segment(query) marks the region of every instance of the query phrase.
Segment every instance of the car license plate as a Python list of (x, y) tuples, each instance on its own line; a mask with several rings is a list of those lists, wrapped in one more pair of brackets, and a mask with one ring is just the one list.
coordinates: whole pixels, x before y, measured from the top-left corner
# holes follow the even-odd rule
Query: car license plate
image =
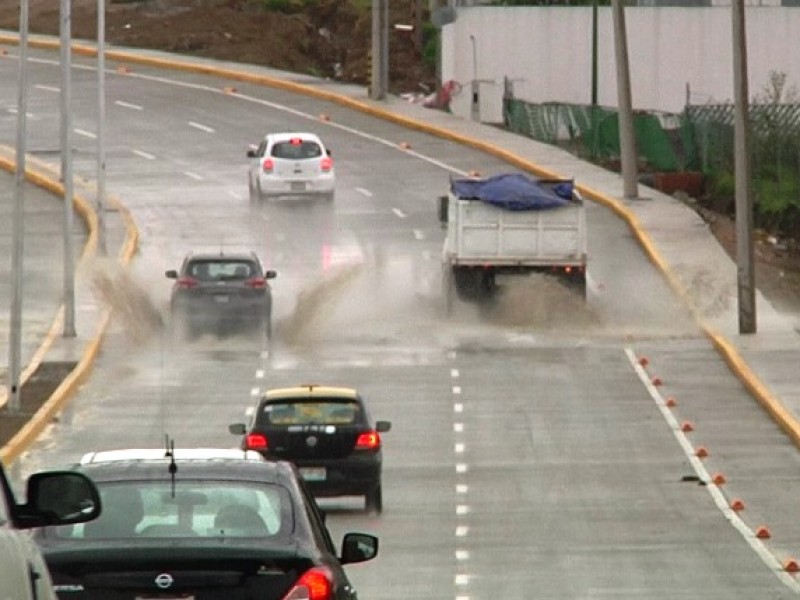
[(229, 296), (227, 295), (214, 295), (214, 301), (218, 303), (228, 303), (229, 301)]
[(309, 468), (311, 467), (305, 467), (303, 468), (299, 468), (299, 472), (302, 477), (307, 481), (324, 481), (326, 478), (326, 467)]
[(290, 186), (291, 191), (304, 191), (306, 190), (306, 186), (305, 182), (292, 182), (291, 181)]

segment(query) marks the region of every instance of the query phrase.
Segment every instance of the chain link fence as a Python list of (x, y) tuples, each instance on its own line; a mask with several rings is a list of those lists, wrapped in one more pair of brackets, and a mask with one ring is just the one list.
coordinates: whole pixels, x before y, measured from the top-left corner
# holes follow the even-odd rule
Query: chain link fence
[[(682, 113), (635, 112), (634, 123), (640, 172), (645, 173), (667, 173), (698, 172), (702, 174), (705, 195), (715, 198), (720, 209), (732, 211), (734, 194), (734, 107), (730, 104), (687, 105)], [(800, 234), (800, 104), (774, 104), (750, 105), (750, 144), (755, 217), (758, 226), (794, 235)], [(509, 97), (504, 100), (504, 121), (507, 129), (543, 142), (561, 146), (581, 158), (612, 168), (618, 166), (620, 154), (618, 114), (616, 110), (597, 106), (554, 103), (534, 104)]]

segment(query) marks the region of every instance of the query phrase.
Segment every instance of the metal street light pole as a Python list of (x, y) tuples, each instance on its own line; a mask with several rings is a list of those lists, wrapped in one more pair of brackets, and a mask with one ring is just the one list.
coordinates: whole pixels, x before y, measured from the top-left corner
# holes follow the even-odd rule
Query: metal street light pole
[(16, 161), (13, 214), (12, 219), (12, 268), (11, 277), (12, 299), (10, 319), (9, 352), (9, 364), (7, 382), (9, 403), (8, 408), (9, 412), (16, 413), (20, 412), (21, 398), (20, 382), (21, 368), (22, 287), (23, 280), (22, 275), (24, 248), (24, 189), (26, 165), (26, 126), (28, 85), (27, 78), (28, 31), (29, 9), (28, 0), (20, 0), (20, 49), (16, 152)]
[(72, 152), (71, 95), (71, 0), (60, 0), (60, 67), (61, 89), (60, 95), (61, 151), (61, 177), (64, 190), (63, 243), (63, 254), (64, 319), (62, 336), (67, 337), (75, 337), (75, 294), (73, 238), (73, 221), (74, 209), (73, 205), (74, 187)]
[(97, 63), (98, 85), (98, 112), (97, 135), (97, 190), (96, 207), (98, 222), (98, 250), (101, 255), (106, 255), (106, 238), (104, 214), (106, 195), (106, 163), (104, 134), (105, 124), (105, 0), (98, 0), (97, 9)]
[(734, 82), (734, 101), (735, 115), (734, 122), (736, 239), (737, 271), (739, 314), (739, 331), (743, 334), (756, 333), (756, 294), (754, 264), (752, 195), (751, 190), (751, 170), (749, 150), (749, 106), (747, 72), (745, 15), (744, 0), (733, 0), (732, 11)]

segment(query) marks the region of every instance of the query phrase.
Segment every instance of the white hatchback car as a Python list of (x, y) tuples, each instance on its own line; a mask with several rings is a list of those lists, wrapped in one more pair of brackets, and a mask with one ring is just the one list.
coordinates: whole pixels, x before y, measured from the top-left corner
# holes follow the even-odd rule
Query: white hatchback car
[(266, 200), (271, 197), (319, 195), (329, 200), (333, 200), (336, 180), (333, 160), (330, 151), (316, 134), (299, 132), (301, 133), (273, 133), (266, 136), (258, 147), (252, 146), (247, 153), (250, 163), (248, 179), (250, 201)]

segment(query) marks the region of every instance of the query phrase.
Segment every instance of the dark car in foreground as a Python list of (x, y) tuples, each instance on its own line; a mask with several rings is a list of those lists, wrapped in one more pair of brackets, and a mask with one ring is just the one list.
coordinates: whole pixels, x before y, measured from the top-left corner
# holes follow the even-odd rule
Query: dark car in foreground
[(88, 454), (76, 469), (96, 482), (105, 510), (92, 524), (43, 528), (35, 537), (49, 567), (56, 590), (62, 600), (187, 600), (244, 599), (273, 600), (355, 600), (356, 593), (341, 565), (368, 561), (377, 554), (378, 540), (370, 534), (345, 533), (338, 556), (319, 509), (291, 463), (265, 461), (260, 455), (232, 449), (179, 449), (175, 450), (135, 449)]
[(166, 277), (175, 281), (171, 290), (170, 307), (174, 326), (183, 334), (190, 336), (205, 332), (221, 335), (226, 333), (255, 332), (271, 338), (272, 328), (272, 298), (269, 280), (277, 276), (275, 270), (264, 270), (256, 253), (220, 253), (190, 253), (184, 259), (180, 270), (166, 270)]
[(243, 435), (241, 447), (246, 450), (253, 450), (272, 460), (286, 460), (294, 463), (311, 491), (316, 497), (364, 496), (366, 511), (379, 513), (383, 510), (382, 489), (382, 433), (391, 430), (390, 421), (377, 421), (373, 424), (363, 398), (357, 390), (350, 388), (313, 385), (302, 385), (295, 387), (269, 390), (263, 394), (253, 412), (249, 424), (238, 423), (228, 426), (232, 434)]

